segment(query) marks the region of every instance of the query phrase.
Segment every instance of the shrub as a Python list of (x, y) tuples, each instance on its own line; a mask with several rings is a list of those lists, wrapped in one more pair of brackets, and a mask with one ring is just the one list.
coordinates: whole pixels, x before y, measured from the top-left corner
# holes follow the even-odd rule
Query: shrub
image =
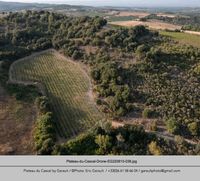
[(158, 143), (156, 141), (152, 141), (148, 146), (149, 152), (153, 155), (162, 155), (162, 150), (160, 146), (156, 144)]
[(158, 124), (157, 126), (157, 121), (155, 120), (151, 122), (150, 126), (150, 130), (153, 131), (157, 131), (158, 127), (157, 128)]
[(36, 104), (41, 113), (44, 113), (49, 111), (49, 101), (47, 97), (46, 96), (42, 96), (37, 98), (36, 99)]
[(116, 116), (124, 116), (126, 113), (127, 112), (125, 108), (121, 107), (116, 111)]
[(175, 119), (173, 118), (171, 118), (167, 120), (166, 124), (168, 132), (173, 134), (177, 134), (179, 131), (179, 125)]
[(52, 117), (52, 113), (50, 112), (48, 112), (42, 115), (37, 119), (35, 131), (34, 136), (36, 149), (38, 154), (47, 155), (51, 154), (52, 151), (55, 144), (56, 136), (55, 132), (54, 123)]
[(197, 122), (193, 122), (187, 125), (189, 130), (191, 134), (191, 135), (195, 136), (199, 135), (199, 126)]
[(146, 108), (145, 108), (142, 113), (143, 118), (152, 118), (154, 114), (154, 111), (152, 109)]
[(97, 99), (96, 102), (97, 105), (102, 105), (102, 103), (101, 99)]

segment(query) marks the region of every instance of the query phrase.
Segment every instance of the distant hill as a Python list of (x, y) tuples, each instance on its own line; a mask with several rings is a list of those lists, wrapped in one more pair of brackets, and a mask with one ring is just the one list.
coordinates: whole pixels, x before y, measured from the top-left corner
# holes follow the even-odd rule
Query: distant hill
[(26, 3), (12, 2), (8, 2), (0, 1), (0, 12), (5, 11), (13, 11), (30, 10), (43, 10), (47, 9), (58, 10), (82, 10), (95, 9), (94, 7), (86, 6), (78, 6), (62, 4), (57, 5), (55, 4), (48, 4), (30, 3)]

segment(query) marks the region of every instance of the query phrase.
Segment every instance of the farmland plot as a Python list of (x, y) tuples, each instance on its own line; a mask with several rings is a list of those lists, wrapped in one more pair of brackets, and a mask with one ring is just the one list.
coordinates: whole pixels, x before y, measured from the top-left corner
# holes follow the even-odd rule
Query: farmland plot
[(62, 56), (57, 52), (53, 50), (47, 51), (34, 56), (31, 56), (24, 59), (16, 62), (11, 66), (10, 73), (10, 81), (14, 82), (23, 83), (31, 83), (38, 82), (42, 83), (45, 88), (45, 91), (50, 100), (52, 111), (54, 112), (57, 130), (60, 137), (66, 137), (68, 138), (76, 135), (80, 132), (92, 126), (103, 117), (98, 111), (95, 106), (89, 92), (91, 88), (89, 79), (87, 75), (78, 64), (71, 61)]
[(136, 21), (120, 21), (110, 22), (110, 24), (115, 25), (128, 27), (132, 27), (140, 25), (143, 25), (148, 27), (152, 29), (160, 30), (164, 30), (166, 29), (170, 30), (181, 29), (181, 26), (175, 25), (169, 23), (165, 23), (160, 21), (155, 20), (143, 22), (144, 21), (138, 21), (134, 20)]
[[(160, 31), (160, 34), (163, 35), (171, 37), (176, 40), (182, 44), (187, 45), (191, 45), (195, 47), (200, 48), (200, 36), (196, 34), (190, 34), (186, 32), (185, 33), (183, 32), (174, 32)], [(198, 33), (200, 32), (195, 32)]]

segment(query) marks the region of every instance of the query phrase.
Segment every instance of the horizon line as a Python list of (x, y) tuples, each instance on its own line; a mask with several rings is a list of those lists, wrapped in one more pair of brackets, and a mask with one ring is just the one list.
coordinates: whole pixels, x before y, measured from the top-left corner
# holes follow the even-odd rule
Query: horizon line
[(196, 5), (186, 6), (173, 6), (157, 5), (152, 5), (154, 6), (148, 5), (142, 5), (144, 6), (138, 5), (127, 6), (113, 5), (89, 5), (79, 4), (75, 4), (60, 2), (61, 3), (57, 2), (48, 2), (50, 3), (46, 2), (21, 2), (13, 0), (9, 1), (6, 1), (0, 0), (0, 2), (11, 3), (15, 3), (28, 4), (32, 4), (49, 5), (65, 5), (76, 6), (97, 7), (102, 7), (119, 8), (130, 8), (128, 9), (133, 8), (200, 8), (200, 5), (194, 6)]

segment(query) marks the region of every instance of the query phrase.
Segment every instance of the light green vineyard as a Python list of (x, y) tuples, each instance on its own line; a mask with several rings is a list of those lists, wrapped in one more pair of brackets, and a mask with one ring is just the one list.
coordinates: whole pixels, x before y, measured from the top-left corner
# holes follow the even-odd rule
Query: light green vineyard
[(58, 134), (62, 137), (66, 137), (68, 138), (76, 135), (82, 131), (93, 126), (98, 120), (102, 119), (102, 116), (97, 109), (91, 97), (89, 90), (91, 89), (89, 79), (86, 74), (81, 68), (78, 64), (72, 62), (54, 51), (49, 51), (38, 55), (29, 57), (14, 63), (10, 72), (10, 77), (12, 81), (19, 82), (40, 82), (45, 86), (45, 90), (47, 95), (50, 100), (51, 105), (55, 118), (56, 126)]

